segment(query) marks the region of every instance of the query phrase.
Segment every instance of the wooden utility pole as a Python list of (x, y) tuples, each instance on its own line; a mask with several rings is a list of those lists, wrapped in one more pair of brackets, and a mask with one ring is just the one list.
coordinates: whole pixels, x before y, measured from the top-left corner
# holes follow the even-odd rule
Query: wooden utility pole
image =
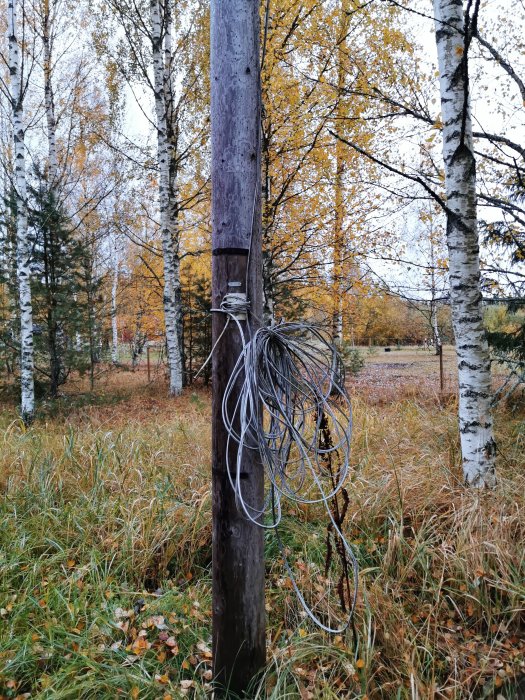
[[(247, 321), (240, 321), (244, 331), (255, 328), (262, 315), (262, 276), (260, 186), (260, 115), (259, 0), (211, 0), (211, 122), (212, 144), (212, 237), (213, 259), (212, 295), (213, 308), (218, 308), (228, 293), (246, 293), (251, 308)], [(243, 695), (253, 677), (265, 664), (265, 632), (263, 530), (247, 520), (238, 509), (226, 469), (227, 434), (223, 425), (221, 407), (225, 388), (242, 347), (239, 329), (232, 321), (214, 353), (212, 369), (213, 402), (212, 413), (213, 550), (213, 656), (216, 693)], [(256, 452), (251, 449), (243, 453), (241, 478), (244, 498), (253, 508), (262, 509), (264, 497), (264, 474)], [(212, 339), (213, 345), (225, 327), (226, 317), (223, 313), (213, 313)], [(230, 445), (230, 468), (235, 469), (236, 445)], [(230, 397), (235, 406), (237, 395)]]

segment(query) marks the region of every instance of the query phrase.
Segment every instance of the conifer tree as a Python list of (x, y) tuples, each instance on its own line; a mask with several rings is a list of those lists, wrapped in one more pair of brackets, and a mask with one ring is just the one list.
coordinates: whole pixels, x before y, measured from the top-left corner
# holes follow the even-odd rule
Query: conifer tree
[(47, 365), (51, 397), (56, 397), (72, 368), (83, 368), (81, 349), (76, 346), (76, 337), (85, 326), (87, 309), (81, 302), (82, 281), (80, 270), (85, 252), (81, 243), (73, 234), (71, 224), (63, 205), (56, 197), (55, 191), (41, 174), (37, 174), (37, 184), (29, 188), (32, 199), (29, 221), (32, 231), (34, 243), (33, 268), (33, 286), (34, 314), (39, 333), (36, 337), (36, 352), (44, 358)]

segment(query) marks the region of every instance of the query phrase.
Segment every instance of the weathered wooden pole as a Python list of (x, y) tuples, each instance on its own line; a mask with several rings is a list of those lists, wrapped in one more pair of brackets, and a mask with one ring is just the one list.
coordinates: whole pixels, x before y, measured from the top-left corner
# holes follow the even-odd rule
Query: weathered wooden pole
[[(246, 293), (251, 306), (247, 321), (240, 321), (245, 333), (248, 325), (253, 329), (262, 315), (262, 274), (260, 204), (260, 115), (259, 0), (211, 0), (211, 123), (212, 145), (212, 238), (213, 260), (212, 297), (213, 308), (218, 308), (227, 293)], [(217, 694), (245, 694), (250, 681), (265, 664), (265, 629), (263, 531), (239, 513), (226, 470), (227, 435), (222, 421), (221, 406), (226, 385), (242, 347), (240, 332), (232, 321), (214, 353), (212, 369), (213, 404), (212, 417), (213, 547), (213, 657)], [(264, 484), (263, 471), (255, 451), (249, 450), (243, 454), (241, 478), (245, 500), (256, 508), (262, 508)], [(213, 313), (212, 338), (213, 344), (225, 327), (226, 317), (221, 313)], [(232, 469), (235, 465), (236, 447), (230, 446)]]
[(147, 374), (148, 384), (151, 380), (151, 374), (150, 355), (150, 347), (148, 344), (146, 349), (147, 361)]

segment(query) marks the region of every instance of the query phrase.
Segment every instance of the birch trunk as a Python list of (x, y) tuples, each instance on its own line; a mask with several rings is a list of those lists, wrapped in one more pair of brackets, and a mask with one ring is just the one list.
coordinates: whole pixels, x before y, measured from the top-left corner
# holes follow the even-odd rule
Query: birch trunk
[(491, 379), (489, 351), (482, 323), (482, 300), (480, 288), (479, 246), (477, 229), (475, 156), (473, 152), (472, 129), (468, 99), (468, 76), (464, 61), (464, 14), (461, 0), (434, 0), (443, 128), (443, 152), (445, 167), (447, 203), (449, 210), (447, 217), (447, 243), (449, 255), (449, 270), (452, 313), (457, 355), (459, 382), (459, 421), (464, 479), (467, 484), (478, 486), (492, 486), (495, 482), (495, 447), (491, 409)]
[(170, 178), (171, 148), (168, 136), (168, 118), (169, 106), (166, 93), (166, 63), (163, 54), (163, 35), (166, 41), (166, 16), (162, 16), (159, 0), (152, 0), (150, 4), (155, 101), (157, 125), (157, 148), (158, 154), (160, 223), (163, 252), (164, 286), (163, 299), (170, 384), (170, 395), (179, 395), (182, 390), (182, 364), (178, 330), (178, 319), (181, 311), (177, 308), (177, 289), (180, 289), (178, 252), (172, 226), (172, 208), (170, 204)]
[(112, 344), (111, 359), (114, 364), (118, 363), (119, 352), (118, 341), (117, 305), (118, 280), (119, 274), (119, 265), (118, 254), (115, 246), (113, 261), (113, 275), (111, 299), (111, 311), (112, 333)]
[(26, 171), (25, 158), (25, 143), (22, 78), (21, 54), (17, 36), (17, 0), (8, 0), (8, 11), (9, 65), (11, 81), (11, 96), (15, 166), (16, 199), (17, 211), (16, 218), (17, 240), (17, 279), (19, 296), (21, 357), (20, 362), (21, 388), (21, 415), (25, 423), (29, 424), (33, 420), (35, 408), (34, 395), (33, 327), (31, 289), (30, 285), (31, 273), (30, 263), (31, 249), (28, 233)]
[(435, 347), (435, 354), (440, 356), (442, 343), (439, 329), (438, 316), (438, 308), (436, 299), (437, 295), (436, 274), (436, 260), (434, 240), (434, 233), (431, 227), (430, 234), (430, 254), (431, 276), (431, 305), (430, 318), (434, 341)]
[(173, 24), (170, 0), (165, 0), (164, 7), (164, 94), (166, 109), (166, 123), (169, 165), (169, 187), (168, 192), (169, 202), (168, 206), (169, 216), (170, 235), (174, 250), (174, 270), (173, 277), (174, 299), (176, 310), (176, 321), (181, 370), (181, 384), (185, 384), (184, 373), (185, 364), (183, 334), (182, 292), (180, 278), (179, 244), (180, 240), (178, 223), (179, 209), (179, 199), (178, 176), (179, 172), (178, 153), (179, 129), (177, 110), (175, 104), (175, 92), (173, 82), (173, 51), (172, 28)]
[[(335, 148), (336, 169), (334, 187), (334, 220), (333, 243), (333, 291), (332, 332), (334, 345), (340, 349), (343, 339), (343, 297), (345, 241), (344, 222), (344, 177), (346, 162), (343, 141), (336, 139)], [(340, 9), (340, 34), (338, 44), (337, 67), (337, 95), (336, 118), (334, 126), (335, 133), (340, 135), (347, 114), (344, 94), (345, 88), (345, 72), (344, 59), (346, 54), (347, 44), (346, 38), (349, 25), (349, 14), (347, 10), (345, 0), (341, 0)]]
[(264, 303), (263, 308), (263, 315), (264, 323), (269, 326), (275, 325), (275, 303), (273, 295), (273, 288), (271, 282), (267, 282), (264, 288), (264, 294), (263, 299)]
[(50, 4), (50, 0), (44, 0), (43, 4), (42, 27), (42, 36), (44, 60), (44, 83), (45, 105), (47, 128), (48, 150), (48, 169), (50, 189), (54, 191), (57, 183), (58, 169), (58, 163), (56, 143), (56, 124), (53, 89), (52, 82), (52, 50)]

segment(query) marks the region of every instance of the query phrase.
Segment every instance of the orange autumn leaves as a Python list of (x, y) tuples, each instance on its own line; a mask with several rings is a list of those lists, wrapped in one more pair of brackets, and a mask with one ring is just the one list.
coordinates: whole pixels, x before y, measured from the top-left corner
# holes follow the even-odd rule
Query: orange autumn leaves
[[(185, 658), (176, 660), (175, 666), (169, 664), (169, 660), (182, 654), (178, 639), (179, 626), (188, 624), (176, 612), (148, 615), (140, 624), (137, 618), (148, 607), (141, 598), (132, 609), (126, 610), (119, 607), (114, 610), (115, 626), (124, 634), (124, 639), (116, 642), (111, 646), (112, 651), (127, 653), (121, 665), (132, 666), (148, 654), (154, 654), (155, 661), (159, 664), (158, 670), (154, 675), (155, 682), (161, 686), (167, 686), (174, 683), (175, 676), (181, 671), (187, 671), (191, 673), (198, 673), (201, 682), (208, 683), (212, 678), (211, 664), (212, 656), (211, 649), (205, 641), (201, 640), (196, 643), (190, 653), (185, 652)], [(199, 602), (194, 600), (192, 606), (184, 606), (183, 617), (187, 615), (201, 622), (207, 621), (210, 614), (201, 612)], [(176, 682), (178, 695), (185, 695), (196, 684), (192, 678), (183, 678)], [(130, 692), (130, 698), (140, 698), (140, 688), (135, 685)], [(162, 697), (172, 697), (168, 692)]]

